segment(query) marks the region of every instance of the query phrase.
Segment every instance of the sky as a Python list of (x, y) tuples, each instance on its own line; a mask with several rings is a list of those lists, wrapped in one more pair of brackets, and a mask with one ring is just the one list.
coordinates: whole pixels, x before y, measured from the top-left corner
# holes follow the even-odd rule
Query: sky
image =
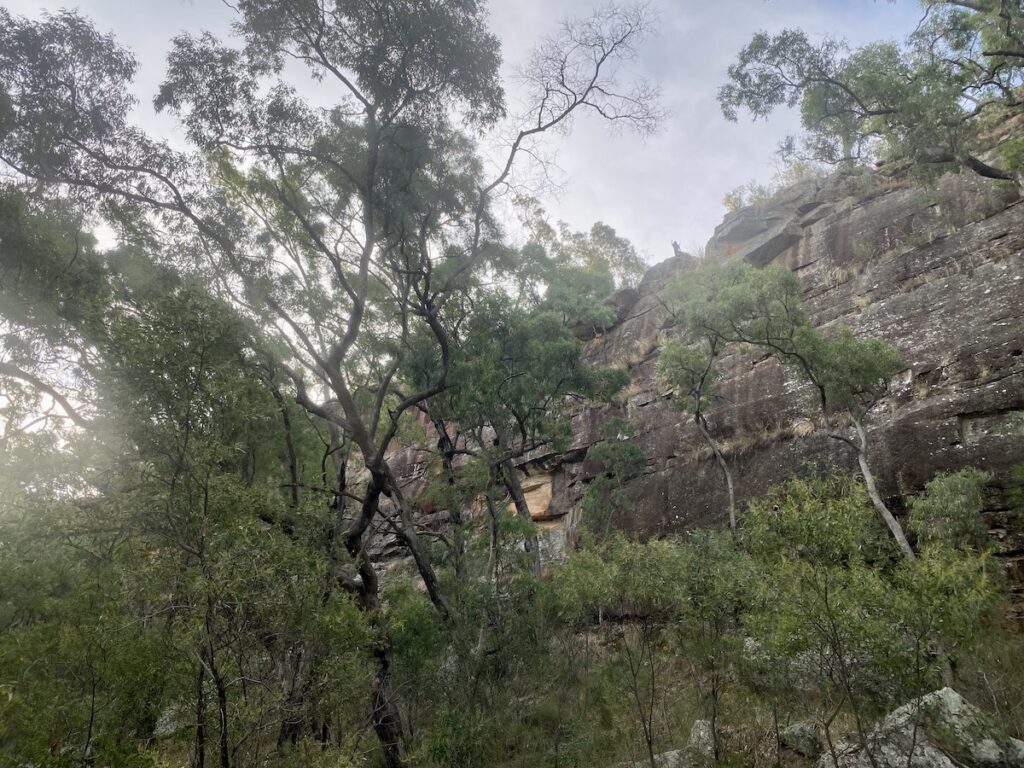
[[(922, 14), (917, 0), (712, 0), (650, 0), (657, 19), (653, 35), (645, 41), (631, 70), (661, 85), (663, 107), (668, 114), (658, 133), (644, 140), (629, 133), (613, 133), (597, 119), (577, 120), (571, 135), (554, 137), (547, 146), (556, 158), (558, 189), (540, 200), (553, 221), (564, 220), (575, 230), (586, 230), (596, 221), (603, 221), (634, 242), (647, 261), (654, 264), (672, 255), (673, 239), (688, 251), (703, 246), (724, 214), (723, 195), (749, 181), (768, 182), (777, 170), (775, 150), (782, 138), (800, 131), (796, 114), (779, 111), (767, 121), (726, 122), (716, 102), (716, 92), (737, 52), (754, 33), (798, 26), (814, 36), (833, 35), (855, 45), (874, 40), (899, 38), (912, 29)], [(134, 51), (140, 65), (135, 87), (140, 100), (137, 119), (144, 128), (180, 143), (182, 132), (166, 117), (153, 115), (150, 105), (162, 76), (171, 38), (177, 33), (209, 30), (226, 38), (232, 12), (218, 0), (0, 0), (12, 12), (29, 16), (74, 6)], [(554, 32), (562, 18), (586, 15), (606, 0), (490, 0), (490, 26), (502, 41), (505, 72), (511, 75), (541, 37)]]

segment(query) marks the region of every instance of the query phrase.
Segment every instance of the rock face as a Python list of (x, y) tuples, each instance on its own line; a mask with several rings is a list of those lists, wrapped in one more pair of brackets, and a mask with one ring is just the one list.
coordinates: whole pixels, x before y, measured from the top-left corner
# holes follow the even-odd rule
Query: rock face
[(1003, 736), (988, 721), (985, 715), (949, 687), (911, 701), (892, 712), (868, 734), (866, 747), (844, 742), (835, 745), (835, 755), (827, 751), (816, 764), (816, 768), (956, 768), (961, 765), (979, 768), (1024, 768), (1024, 742)]
[[(687, 744), (683, 748), (654, 755), (655, 765), (659, 768), (699, 768), (712, 765), (714, 761), (714, 738), (709, 721), (698, 719), (693, 723)], [(650, 760), (642, 760), (631, 763), (623, 764), (619, 768), (650, 768)]]
[[(899, 507), (899, 498), (918, 491), (936, 472), (973, 466), (989, 470), (1004, 482), (1014, 465), (1024, 462), (1024, 208), (1015, 192), (967, 174), (944, 177), (932, 191), (866, 171), (801, 185), (778, 196), (763, 209), (745, 209), (728, 215), (706, 248), (707, 260), (744, 259), (756, 265), (781, 264), (795, 271), (803, 282), (806, 307), (819, 328), (850, 325), (857, 333), (885, 338), (900, 349), (908, 366), (869, 420), (874, 464), (883, 493)], [(533, 455), (520, 467), (538, 489), (537, 519), (545, 521), (546, 549), (554, 557), (572, 540), (581, 497), (600, 466), (587, 459), (587, 450), (600, 439), (602, 424), (612, 415), (626, 415), (638, 426), (638, 444), (648, 457), (646, 471), (629, 485), (633, 508), (614, 523), (622, 529), (647, 534), (679, 532), (723, 521), (726, 507), (725, 486), (691, 423), (673, 408), (655, 377), (660, 347), (677, 333), (662, 292), (672, 278), (698, 261), (680, 254), (651, 268), (636, 290), (614, 298), (621, 321), (603, 335), (587, 340), (586, 356), (591, 362), (625, 367), (631, 375), (624, 412), (584, 409), (574, 417), (574, 443), (565, 455)], [(789, 476), (834, 464), (854, 468), (854, 458), (839, 442), (814, 434), (812, 392), (772, 358), (735, 354), (724, 360), (720, 398), (708, 421), (733, 465), (739, 504)], [(1010, 537), (1002, 547), (1007, 556), (1024, 575), (1024, 548)], [(992, 509), (992, 528), (1000, 530), (1001, 511)]]
[(779, 734), (780, 743), (782, 747), (804, 757), (815, 759), (820, 755), (824, 748), (819, 730), (815, 724), (808, 722), (799, 722), (782, 729)]

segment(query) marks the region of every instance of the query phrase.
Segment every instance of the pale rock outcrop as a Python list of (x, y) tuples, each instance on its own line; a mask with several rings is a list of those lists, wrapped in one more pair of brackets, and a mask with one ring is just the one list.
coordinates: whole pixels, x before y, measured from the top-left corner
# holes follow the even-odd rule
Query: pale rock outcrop
[(714, 735), (710, 721), (702, 719), (697, 719), (692, 725), (688, 740), (687, 747), (690, 751), (698, 755), (708, 758), (714, 758)]
[(779, 739), (782, 747), (804, 757), (815, 759), (822, 753), (824, 746), (820, 730), (814, 723), (802, 721), (790, 725), (780, 730)]
[[(1024, 742), (1002, 735), (983, 712), (965, 700), (952, 688), (944, 688), (911, 701), (890, 713), (869, 733), (866, 747), (846, 742), (835, 745), (839, 768), (998, 768), (1024, 768)], [(837, 768), (837, 762), (831, 752), (825, 752), (816, 764), (816, 768)]]
[[(714, 756), (714, 740), (710, 722), (699, 718), (692, 725), (687, 745), (683, 748), (662, 753), (655, 755), (655, 763), (657, 768), (702, 768), (713, 764)], [(620, 768), (650, 768), (650, 760), (643, 760), (621, 765)]]

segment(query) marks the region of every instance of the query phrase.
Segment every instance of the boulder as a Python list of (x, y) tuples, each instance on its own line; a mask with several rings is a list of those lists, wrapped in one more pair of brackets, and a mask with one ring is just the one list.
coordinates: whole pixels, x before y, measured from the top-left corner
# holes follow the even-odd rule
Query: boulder
[(792, 724), (781, 730), (779, 735), (781, 747), (804, 757), (812, 759), (817, 759), (824, 749), (823, 741), (818, 727), (812, 723), (804, 721)]
[[(654, 755), (657, 768), (701, 768), (708, 764), (707, 758), (696, 754), (688, 748), (684, 748)], [(650, 760), (642, 760), (622, 765), (618, 768), (650, 768)]]
[[(687, 744), (684, 748), (661, 753), (655, 756), (655, 761), (657, 768), (700, 768), (711, 764), (714, 758), (714, 742), (710, 723), (706, 720), (699, 719), (693, 722)], [(627, 764), (623, 764), (620, 768), (650, 768), (650, 760), (641, 760)]]
[(714, 734), (710, 722), (706, 720), (699, 719), (694, 722), (690, 732), (687, 747), (690, 751), (698, 755), (708, 758), (714, 758)]
[(815, 768), (980, 768), (1024, 768), (1024, 742), (1003, 735), (982, 711), (968, 702), (955, 691), (948, 687), (913, 700), (890, 713), (869, 733), (866, 747), (848, 741), (836, 745), (837, 762), (829, 752), (823, 753)]
[(691, 758), (685, 749), (681, 749), (656, 755), (655, 760), (658, 768), (691, 768), (694, 764)]
[(162, 739), (174, 736), (189, 728), (192, 724), (189, 711), (177, 704), (172, 704), (161, 710), (158, 717), (152, 733), (153, 739)]

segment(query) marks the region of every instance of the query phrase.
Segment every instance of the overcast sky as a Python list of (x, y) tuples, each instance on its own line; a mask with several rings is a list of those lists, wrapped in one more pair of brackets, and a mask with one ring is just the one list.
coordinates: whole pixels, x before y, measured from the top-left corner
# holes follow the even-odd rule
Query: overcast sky
[[(721, 201), (725, 192), (751, 180), (766, 182), (776, 173), (774, 151), (780, 140), (797, 129), (795, 115), (779, 113), (768, 122), (731, 124), (723, 119), (714, 97), (735, 54), (755, 31), (798, 26), (815, 35), (840, 35), (852, 44), (902, 37), (921, 17), (917, 0), (899, 0), (895, 4), (874, 0), (651, 0), (659, 18), (656, 35), (644, 44), (635, 67), (663, 88), (663, 105), (670, 113), (659, 133), (644, 141), (632, 135), (608, 133), (606, 127), (592, 120), (578, 121), (570, 138), (557, 138), (557, 159), (563, 185), (559, 195), (543, 201), (552, 219), (563, 219), (576, 229), (586, 229), (595, 221), (604, 221), (637, 244), (651, 264), (670, 256), (672, 239), (687, 249), (705, 242), (724, 213)], [(151, 117), (150, 103), (160, 81), (171, 36), (181, 31), (210, 30), (225, 36), (231, 12), (217, 0), (0, 0), (12, 12), (34, 16), (44, 9), (76, 7), (135, 51), (141, 65), (136, 87), (141, 101), (139, 120), (152, 131), (173, 132), (167, 121)], [(506, 66), (510, 71), (527, 56), (534, 41), (555, 30), (560, 18), (585, 14), (604, 0), (491, 0), (491, 25), (502, 41)]]

